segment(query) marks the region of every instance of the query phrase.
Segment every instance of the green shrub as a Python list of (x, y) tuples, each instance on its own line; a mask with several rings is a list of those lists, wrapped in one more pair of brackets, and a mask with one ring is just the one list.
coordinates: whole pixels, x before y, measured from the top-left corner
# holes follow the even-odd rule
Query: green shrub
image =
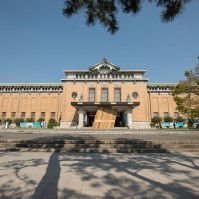
[(25, 122), (32, 123), (34, 123), (36, 121), (32, 118), (26, 118)]
[(48, 123), (47, 128), (54, 129), (52, 128), (56, 125), (52, 123)]
[(12, 123), (12, 119), (8, 118), (4, 120), (4, 123), (8, 122), (10, 125)]
[(173, 122), (173, 118), (168, 116), (169, 117), (165, 117), (164, 120), (164, 122), (170, 122), (168, 123)]
[(155, 127), (155, 123), (150, 123), (151, 128), (154, 128)]
[(0, 126), (2, 124), (2, 120), (0, 118)]
[(151, 119), (151, 123), (155, 123), (153, 124), (159, 123), (163, 120), (162, 119), (161, 117), (154, 117)]
[(57, 122), (54, 118), (50, 118), (48, 122), (48, 123), (57, 124)]
[(40, 123), (45, 121), (45, 119), (44, 118), (40, 118), (36, 121), (39, 122), (40, 122)]
[(183, 117), (179, 117), (174, 120), (177, 122), (185, 122), (185, 119)]
[(13, 122), (17, 125), (15, 126), (18, 126), (19, 127), (21, 122), (24, 122), (24, 119), (20, 118), (15, 118)]

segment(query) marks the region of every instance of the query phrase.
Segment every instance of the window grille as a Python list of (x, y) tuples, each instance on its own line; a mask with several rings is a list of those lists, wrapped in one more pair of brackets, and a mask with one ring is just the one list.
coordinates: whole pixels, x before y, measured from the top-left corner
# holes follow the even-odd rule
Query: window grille
[(35, 112), (31, 112), (31, 118), (35, 119)]
[(55, 112), (51, 112), (51, 118), (55, 119)]
[(158, 112), (154, 112), (154, 117), (158, 117)]
[(178, 112), (174, 112), (174, 119), (177, 119), (179, 116)]
[(114, 94), (115, 100), (113, 101), (117, 102), (121, 102), (121, 89), (119, 88), (115, 88), (114, 90)]
[(26, 113), (25, 112), (21, 112), (21, 118), (24, 119), (25, 119), (25, 115)]
[(164, 112), (164, 118), (169, 116), (168, 112)]
[(2, 112), (2, 120), (6, 119), (6, 112)]
[(107, 102), (108, 100), (108, 88), (102, 88), (102, 102)]
[(45, 120), (45, 112), (41, 112), (41, 118)]
[(90, 102), (94, 102), (95, 100), (95, 88), (89, 88), (89, 100)]

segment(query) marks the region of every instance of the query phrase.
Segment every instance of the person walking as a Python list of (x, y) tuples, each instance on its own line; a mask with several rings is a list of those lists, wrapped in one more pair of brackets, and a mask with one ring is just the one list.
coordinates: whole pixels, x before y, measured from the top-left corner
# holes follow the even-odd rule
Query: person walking
[(176, 123), (175, 122), (173, 123), (174, 129), (176, 129)]

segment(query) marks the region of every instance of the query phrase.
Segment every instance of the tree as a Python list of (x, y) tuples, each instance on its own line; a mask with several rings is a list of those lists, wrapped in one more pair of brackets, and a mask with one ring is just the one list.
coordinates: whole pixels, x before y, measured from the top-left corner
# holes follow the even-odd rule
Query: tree
[(4, 123), (8, 122), (10, 125), (12, 123), (12, 119), (8, 118), (3, 121)]
[(173, 118), (168, 116), (164, 118), (164, 122), (170, 122), (168, 123), (173, 122)]
[[(107, 28), (109, 32), (114, 33), (119, 29), (118, 22), (117, 18), (118, 10), (120, 10), (124, 13), (136, 14), (141, 10), (141, 6), (143, 2), (143, 0), (65, 0), (64, 5), (63, 12), (64, 16), (68, 17), (68, 18), (76, 14), (77, 14), (83, 10), (85, 11), (86, 21), (87, 25), (95, 25), (98, 20), (105, 28)], [(176, 16), (180, 15), (183, 11), (186, 3), (187, 3), (193, 0), (145, 0), (149, 3), (155, 3), (157, 7), (161, 7), (162, 9), (161, 16), (161, 20), (164, 22), (168, 22), (173, 20)]]
[(160, 123), (162, 120), (162, 118), (160, 117), (153, 117), (151, 120), (151, 122), (155, 124), (156, 123)]
[(57, 122), (54, 118), (50, 118), (48, 122), (48, 123), (57, 124)]
[(15, 117), (14, 122), (16, 125), (17, 126), (19, 127), (21, 122), (24, 122), (24, 119), (22, 118), (16, 118)]
[(40, 122), (40, 123), (45, 121), (45, 119), (44, 118), (40, 118), (36, 121), (39, 122)]
[(48, 122), (48, 127), (47, 125), (48, 128), (52, 128), (57, 125), (57, 121), (53, 118), (50, 118)]
[(174, 120), (177, 122), (185, 122), (185, 119), (183, 117), (179, 117)]
[(26, 120), (25, 121), (29, 123), (34, 123), (35, 122), (34, 118), (26, 118)]
[(191, 69), (190, 71), (186, 71), (185, 74), (186, 80), (180, 82), (177, 86), (173, 88), (172, 93), (173, 96), (177, 106), (177, 109), (179, 112), (184, 114), (187, 113), (189, 117), (189, 119), (192, 118), (199, 117), (199, 75), (197, 71), (198, 71), (198, 64), (193, 71)]

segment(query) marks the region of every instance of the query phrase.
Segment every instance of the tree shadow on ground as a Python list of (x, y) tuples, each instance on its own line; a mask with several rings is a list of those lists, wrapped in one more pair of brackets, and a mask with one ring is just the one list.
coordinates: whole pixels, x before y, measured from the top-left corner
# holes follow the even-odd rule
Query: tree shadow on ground
[[(105, 199), (114, 198), (160, 198), (164, 199), (171, 198), (199, 198), (198, 183), (199, 185), (199, 154), (139, 154), (117, 154), (81, 153), (57, 153), (55, 152), (51, 154), (42, 152), (42, 156), (34, 154), (33, 157), (23, 157), (23, 153), (1, 153), (0, 166), (0, 177), (6, 181), (0, 184), (0, 198), (13, 198), (11, 199), (31, 198), (35, 199), (44, 198), (52, 199), (65, 198), (69, 199), (76, 198), (82, 198), (87, 199), (100, 197)], [(55, 136), (39, 138), (29, 141), (39, 140), (44, 141), (47, 139), (60, 141), (64, 148), (64, 136)], [(91, 136), (85, 137), (70, 136), (66, 139), (78, 139), (83, 140), (96, 138)], [(9, 156), (13, 157), (8, 160), (4, 159)], [(35, 175), (40, 175), (38, 179)]]

